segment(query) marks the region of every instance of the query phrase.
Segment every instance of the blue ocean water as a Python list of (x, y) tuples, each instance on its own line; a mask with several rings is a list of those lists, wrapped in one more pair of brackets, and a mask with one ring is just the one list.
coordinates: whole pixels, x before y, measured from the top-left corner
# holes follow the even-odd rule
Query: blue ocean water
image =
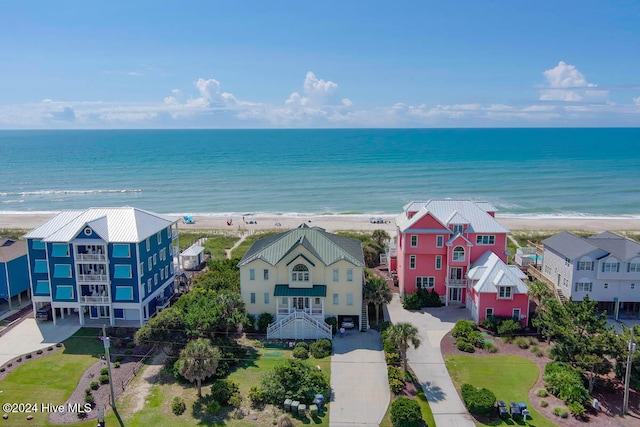
[(467, 198), (492, 201), (502, 214), (570, 216), (640, 216), (640, 129), (562, 129), (359, 129), (337, 130), (114, 130), (70, 131), (0, 131), (0, 212), (57, 211), (62, 209), (129, 205), (164, 213), (213, 213), (230, 212), (301, 213), (398, 213), (408, 201), (435, 198)]

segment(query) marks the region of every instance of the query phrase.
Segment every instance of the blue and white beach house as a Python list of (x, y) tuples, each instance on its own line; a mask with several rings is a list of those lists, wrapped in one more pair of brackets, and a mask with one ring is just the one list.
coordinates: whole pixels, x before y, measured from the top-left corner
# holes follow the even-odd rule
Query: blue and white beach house
[(174, 273), (173, 255), (177, 253), (177, 220), (147, 211), (131, 207), (115, 208), (92, 208), (82, 211), (63, 211), (47, 222), (25, 235), (27, 242), (30, 279), (34, 311), (47, 304), (51, 304), (54, 324), (61, 317), (77, 314), (81, 325), (107, 323), (112, 326), (141, 326), (159, 310), (167, 306), (174, 289)]

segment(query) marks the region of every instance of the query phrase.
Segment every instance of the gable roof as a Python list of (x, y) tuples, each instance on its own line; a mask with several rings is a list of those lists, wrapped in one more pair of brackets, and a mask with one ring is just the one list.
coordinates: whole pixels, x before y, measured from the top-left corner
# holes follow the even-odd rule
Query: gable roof
[[(568, 232), (562, 232), (543, 240), (544, 248), (549, 248), (566, 257), (572, 259), (580, 257), (589, 253), (595, 252), (595, 258), (599, 259), (611, 253), (615, 256), (624, 260), (632, 258), (640, 253), (640, 244), (624, 238), (613, 233), (608, 232), (592, 237), (585, 239)], [(636, 255), (633, 255), (634, 251)]]
[(26, 242), (14, 239), (0, 237), (0, 262), (8, 262), (27, 254), (27, 249)]
[(177, 222), (177, 219), (132, 207), (117, 207), (115, 208), (90, 208), (86, 210), (73, 210), (61, 212), (45, 223), (26, 234), (25, 238), (39, 239), (46, 242), (68, 242), (74, 239), (82, 231), (84, 227), (88, 226), (106, 242), (138, 243), (154, 234)]
[(640, 255), (640, 244), (632, 240), (608, 231), (595, 236), (590, 237), (586, 240), (602, 249), (608, 252), (617, 258), (624, 261), (629, 260)]
[[(410, 228), (424, 216), (430, 214), (446, 227), (452, 224), (469, 224), (468, 232), (479, 233), (509, 233), (508, 229), (502, 225), (493, 217), (486, 212), (496, 212), (495, 207), (488, 202), (479, 202), (467, 200), (429, 200), (425, 202), (411, 202), (404, 206), (404, 212), (396, 218), (396, 223), (402, 232)], [(417, 213), (412, 217), (408, 219), (408, 212), (415, 212)]]
[(309, 227), (305, 224), (301, 224), (298, 228), (257, 240), (239, 262), (239, 266), (245, 265), (255, 260), (259, 259), (275, 266), (280, 260), (300, 246), (306, 249), (327, 266), (341, 260), (345, 260), (359, 267), (364, 267), (364, 257), (361, 243), (357, 240), (329, 233), (319, 227)]
[(472, 267), (467, 274), (468, 279), (478, 282), (474, 286), (474, 290), (479, 293), (498, 293), (498, 286), (512, 286), (514, 289), (514, 293), (525, 294), (528, 292), (528, 287), (523, 281), (527, 276), (516, 266), (510, 266), (504, 263), (497, 255), (490, 251), (487, 251), (479, 258), (474, 263)]

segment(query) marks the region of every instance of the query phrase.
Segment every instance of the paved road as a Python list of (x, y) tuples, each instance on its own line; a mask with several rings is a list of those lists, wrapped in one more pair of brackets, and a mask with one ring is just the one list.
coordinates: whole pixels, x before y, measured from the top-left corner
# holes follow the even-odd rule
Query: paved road
[(470, 318), (470, 314), (465, 308), (451, 307), (431, 308), (416, 312), (404, 311), (398, 294), (394, 294), (392, 302), (387, 306), (389, 318), (393, 323), (404, 322), (409, 322), (419, 329), (421, 344), (418, 349), (411, 348), (408, 352), (408, 362), (418, 378), (425, 392), (438, 427), (475, 427), (472, 417), (468, 413), (453, 384), (444, 363), (440, 349), (440, 342), (444, 335), (451, 330), (457, 320)]
[(332, 398), (330, 414), (330, 427), (357, 427), (378, 426), (383, 418), (390, 400), (390, 393), (385, 360), (379, 333), (375, 331), (359, 332), (355, 330), (348, 330), (344, 338), (336, 337), (333, 341), (333, 354), (331, 364), (331, 376)]
[(63, 341), (77, 331), (80, 327), (76, 316), (70, 316), (63, 320), (58, 320), (58, 324), (54, 326), (52, 321), (37, 322), (34, 318), (26, 318), (17, 324), (10, 330), (0, 337), (0, 365), (20, 355), (39, 350)]

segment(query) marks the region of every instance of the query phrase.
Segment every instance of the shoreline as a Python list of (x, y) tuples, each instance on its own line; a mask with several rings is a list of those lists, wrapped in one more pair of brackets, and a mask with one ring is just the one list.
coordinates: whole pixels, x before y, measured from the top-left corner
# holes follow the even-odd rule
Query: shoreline
[[(328, 214), (294, 213), (208, 213), (200, 214), (194, 213), (195, 224), (183, 224), (182, 215), (172, 214), (165, 215), (177, 218), (180, 230), (205, 230), (238, 231), (292, 229), (304, 223), (310, 226), (317, 226), (332, 232), (341, 230), (370, 231), (380, 228), (395, 235), (395, 218), (398, 214)], [(549, 215), (545, 216), (503, 215), (498, 214), (496, 218), (502, 225), (513, 231), (584, 231), (591, 232), (640, 230), (640, 215), (636, 217), (624, 216), (616, 217), (612, 216), (592, 217), (583, 216), (567, 217)], [(58, 212), (18, 212), (12, 213), (0, 212), (0, 229), (19, 229), (30, 230), (41, 225)], [(371, 223), (370, 218), (381, 218), (383, 223)], [(226, 225), (231, 218), (232, 225)]]

